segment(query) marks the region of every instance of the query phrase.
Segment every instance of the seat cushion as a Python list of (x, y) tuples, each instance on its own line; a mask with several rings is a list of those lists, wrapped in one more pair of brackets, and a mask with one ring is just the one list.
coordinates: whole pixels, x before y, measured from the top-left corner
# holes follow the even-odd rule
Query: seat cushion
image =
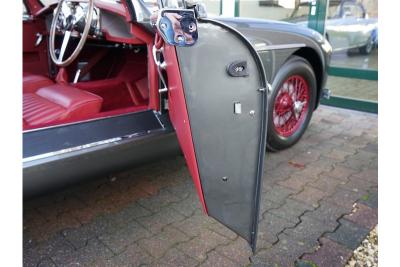
[(38, 89), (54, 84), (50, 79), (44, 76), (31, 74), (27, 73), (23, 73), (23, 93), (35, 93)]
[(103, 99), (100, 97), (91, 93), (66, 85), (51, 85), (37, 90), (36, 93), (27, 93), (23, 94), (23, 111), (24, 129), (31, 128), (42, 124), (51, 125), (64, 121), (78, 121), (94, 115), (100, 111)]

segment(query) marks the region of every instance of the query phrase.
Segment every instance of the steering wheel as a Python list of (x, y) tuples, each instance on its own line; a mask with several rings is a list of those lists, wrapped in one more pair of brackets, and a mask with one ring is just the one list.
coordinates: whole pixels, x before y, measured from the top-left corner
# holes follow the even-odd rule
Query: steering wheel
[[(49, 49), (51, 58), (56, 65), (61, 67), (65, 67), (72, 63), (77, 57), (81, 51), (88, 37), (91, 26), (94, 7), (94, 0), (60, 0), (57, 6), (52, 22), (50, 32)], [(78, 44), (68, 58), (64, 59), (64, 55), (68, 45), (71, 35), (80, 36), (80, 39)], [(57, 57), (55, 46), (56, 33), (60, 33), (64, 35), (60, 50)]]

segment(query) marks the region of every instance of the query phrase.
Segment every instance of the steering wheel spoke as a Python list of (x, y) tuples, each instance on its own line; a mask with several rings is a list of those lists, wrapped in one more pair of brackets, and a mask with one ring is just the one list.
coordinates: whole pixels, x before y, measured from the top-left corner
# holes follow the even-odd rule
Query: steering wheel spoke
[(58, 60), (61, 62), (62, 62), (66, 49), (68, 45), (69, 40), (71, 35), (71, 31), (65, 31), (65, 32), (61, 48)]

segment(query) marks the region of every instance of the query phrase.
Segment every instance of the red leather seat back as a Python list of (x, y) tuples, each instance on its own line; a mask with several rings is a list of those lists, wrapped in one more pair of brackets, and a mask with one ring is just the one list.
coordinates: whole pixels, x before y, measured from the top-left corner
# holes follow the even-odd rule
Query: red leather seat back
[(35, 93), (38, 89), (54, 84), (50, 79), (44, 76), (31, 74), (27, 73), (23, 73), (23, 93)]

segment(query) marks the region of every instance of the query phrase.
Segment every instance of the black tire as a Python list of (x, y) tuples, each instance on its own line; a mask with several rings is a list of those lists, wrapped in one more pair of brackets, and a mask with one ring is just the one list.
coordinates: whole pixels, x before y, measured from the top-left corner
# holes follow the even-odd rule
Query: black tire
[(367, 42), (364, 46), (360, 47), (359, 50), (360, 54), (367, 55), (371, 54), (372, 51), (374, 47), (374, 42), (372, 36), (370, 36)]
[[(298, 142), (304, 133), (308, 126), (314, 110), (317, 96), (317, 83), (313, 69), (309, 62), (303, 58), (298, 56), (291, 56), (281, 68), (274, 79), (272, 86), (272, 91), (268, 104), (268, 120), (267, 143), (267, 149), (271, 151), (277, 151), (289, 148)], [(308, 84), (309, 104), (300, 126), (296, 129), (292, 135), (288, 136), (283, 136), (277, 131), (273, 121), (273, 114), (275, 101), (278, 95), (279, 90), (287, 79), (294, 75), (300, 75)]]

